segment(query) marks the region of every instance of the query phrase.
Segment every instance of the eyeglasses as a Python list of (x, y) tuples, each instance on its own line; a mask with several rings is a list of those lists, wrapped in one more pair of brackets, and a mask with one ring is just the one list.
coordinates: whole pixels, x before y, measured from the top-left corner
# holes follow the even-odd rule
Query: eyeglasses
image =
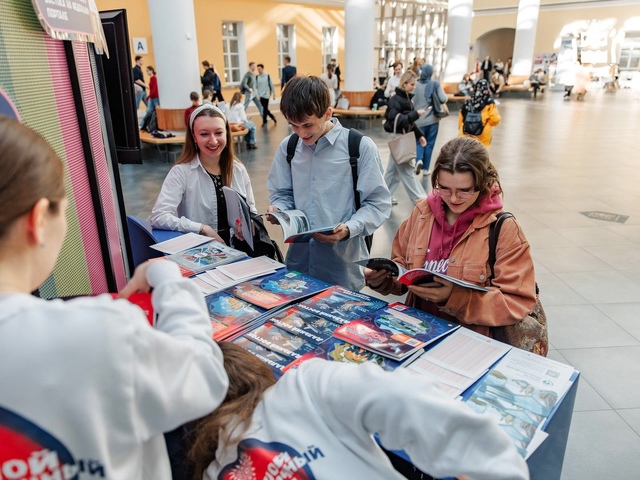
[(472, 187), (468, 189), (463, 189), (453, 190), (447, 187), (442, 187), (437, 185), (433, 190), (436, 195), (447, 198), (451, 197), (454, 192), (458, 198), (469, 198), (473, 196), (477, 191)]

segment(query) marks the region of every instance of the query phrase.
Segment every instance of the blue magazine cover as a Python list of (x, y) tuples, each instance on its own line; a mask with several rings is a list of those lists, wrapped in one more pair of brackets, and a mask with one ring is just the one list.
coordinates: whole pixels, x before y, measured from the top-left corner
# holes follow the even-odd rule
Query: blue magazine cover
[(458, 328), (457, 324), (443, 320), (427, 313), (407, 306), (400, 303), (395, 303), (384, 308), (347, 323), (336, 330), (334, 336), (348, 342), (356, 344), (372, 351), (397, 360), (403, 359), (444, 335)]
[(373, 362), (388, 371), (392, 371), (399, 367), (403, 367), (409, 364), (415, 357), (403, 362), (396, 361), (369, 351), (363, 348), (335, 338), (331, 338), (317, 347), (312, 351), (303, 355), (285, 367), (284, 372), (292, 368), (296, 368), (303, 362), (315, 358), (319, 358), (327, 360), (348, 363), (360, 364), (366, 362)]
[(269, 318), (268, 321), (280, 328), (303, 338), (316, 345), (321, 343), (330, 338), (335, 330), (339, 325), (329, 320), (311, 313), (298, 309), (295, 305)]
[(282, 270), (268, 276), (243, 282), (226, 290), (235, 296), (260, 307), (267, 309), (274, 308), (317, 293), (330, 287), (331, 285), (322, 281), (295, 271)]
[(283, 330), (268, 322), (251, 331), (246, 333), (245, 337), (275, 352), (288, 357), (292, 359), (296, 359), (314, 349), (315, 345), (306, 341), (302, 338)]
[(383, 300), (378, 299), (362, 293), (352, 291), (340, 286), (334, 286), (296, 305), (302, 310), (305, 310), (340, 324), (344, 324), (384, 307), (389, 304)]
[(213, 338), (217, 341), (221, 340), (230, 336), (255, 320), (265, 313), (265, 310), (250, 304), (223, 291), (208, 295), (205, 299), (214, 333)]

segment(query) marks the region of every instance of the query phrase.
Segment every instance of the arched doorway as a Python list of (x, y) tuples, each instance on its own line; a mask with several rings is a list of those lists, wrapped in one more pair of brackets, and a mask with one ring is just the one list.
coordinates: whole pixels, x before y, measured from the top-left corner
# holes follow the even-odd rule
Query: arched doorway
[(500, 28), (488, 32), (477, 38), (474, 47), (474, 59), (478, 59), (482, 60), (489, 54), (493, 62), (500, 58), (505, 63), (508, 57), (512, 57), (514, 45), (515, 32), (515, 28)]

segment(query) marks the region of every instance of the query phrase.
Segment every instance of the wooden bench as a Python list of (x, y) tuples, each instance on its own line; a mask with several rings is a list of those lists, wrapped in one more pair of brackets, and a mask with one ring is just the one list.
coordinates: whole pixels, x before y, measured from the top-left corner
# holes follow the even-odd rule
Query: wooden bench
[(382, 107), (377, 110), (359, 107), (353, 107), (355, 108), (343, 109), (334, 108), (332, 111), (333, 117), (355, 118), (357, 128), (358, 121), (366, 122), (367, 128), (371, 128), (375, 119), (382, 117), (384, 117), (386, 107)]
[(462, 105), (469, 97), (465, 96), (458, 96), (454, 95), (459, 91), (458, 87), (458, 83), (450, 82), (444, 82), (440, 85), (442, 85), (444, 91), (447, 96), (447, 104), (450, 110), (458, 110)]

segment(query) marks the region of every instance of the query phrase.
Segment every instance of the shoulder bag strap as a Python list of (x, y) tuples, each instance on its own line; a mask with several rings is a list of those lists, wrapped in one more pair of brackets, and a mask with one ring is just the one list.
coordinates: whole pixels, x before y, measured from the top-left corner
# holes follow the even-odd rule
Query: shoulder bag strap
[(293, 133), (290, 137), (287, 144), (287, 152), (286, 159), (288, 164), (291, 165), (291, 162), (294, 156), (295, 156), (295, 152), (299, 138), (298, 134)]

